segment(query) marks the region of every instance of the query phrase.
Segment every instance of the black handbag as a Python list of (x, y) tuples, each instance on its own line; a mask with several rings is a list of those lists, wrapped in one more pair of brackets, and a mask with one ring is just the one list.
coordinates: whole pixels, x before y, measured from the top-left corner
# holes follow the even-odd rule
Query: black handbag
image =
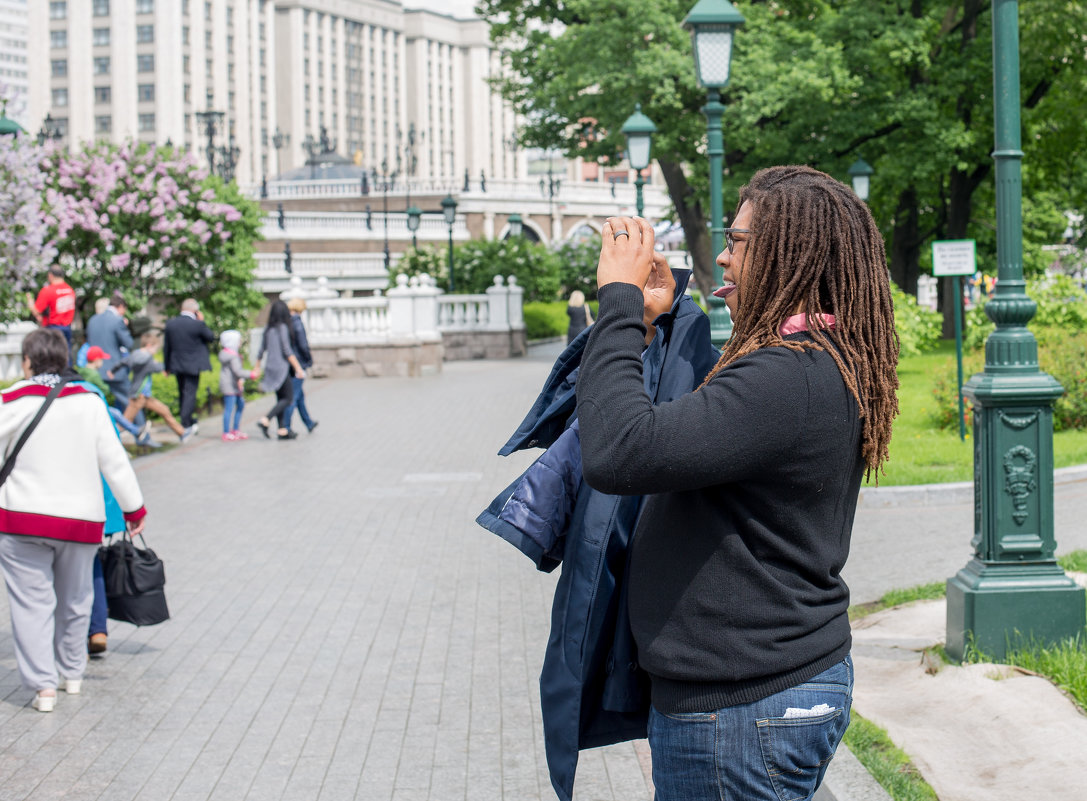
[(138, 535), (144, 548), (137, 548), (134, 542), (122, 534), (115, 543), (110, 536), (109, 543), (99, 548), (98, 555), (102, 563), (109, 618), (134, 624), (138, 626), (155, 625), (170, 618), (164, 591), (165, 579), (164, 565), (152, 549), (147, 547), (142, 535)]

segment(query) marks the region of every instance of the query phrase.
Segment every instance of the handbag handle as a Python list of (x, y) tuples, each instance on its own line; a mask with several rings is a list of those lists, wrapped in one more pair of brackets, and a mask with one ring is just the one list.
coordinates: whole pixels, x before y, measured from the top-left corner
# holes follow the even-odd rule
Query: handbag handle
[(31, 434), (40, 422), (48, 408), (59, 395), (64, 385), (75, 376), (62, 375), (56, 385), (52, 387), (38, 411), (18, 440), (0, 470), (0, 487), (5, 482), (14, 469), (16, 458)]

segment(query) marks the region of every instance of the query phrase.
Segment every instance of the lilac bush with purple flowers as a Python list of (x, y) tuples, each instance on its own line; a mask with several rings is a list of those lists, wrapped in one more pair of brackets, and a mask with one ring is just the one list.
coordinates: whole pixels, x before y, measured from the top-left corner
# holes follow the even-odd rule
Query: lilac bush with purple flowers
[(99, 141), (77, 151), (47, 149), (39, 163), (46, 177), (44, 191), (44, 222), (71, 285), (77, 290), (82, 317), (90, 317), (95, 299), (120, 291), (132, 309), (141, 309), (152, 296), (166, 298), (168, 314), (186, 297), (197, 297), (213, 329), (247, 326), (249, 315), (263, 304), (263, 297), (252, 288), (255, 263), (252, 244), (259, 236), (260, 206), (241, 196), (235, 185), (226, 185), (203, 169), (189, 153), (178, 156), (170, 149), (130, 143), (118, 145)]
[(12, 321), (26, 316), (26, 302), (22, 293), (28, 291), (37, 292), (36, 279), (38, 274), (47, 269), (55, 255), (55, 250), (50, 246), (48, 230), (42, 213), (42, 194), (45, 178), (39, 166), (41, 149), (26, 136), (0, 136), (0, 184), (4, 188), (0, 195), (0, 323)]

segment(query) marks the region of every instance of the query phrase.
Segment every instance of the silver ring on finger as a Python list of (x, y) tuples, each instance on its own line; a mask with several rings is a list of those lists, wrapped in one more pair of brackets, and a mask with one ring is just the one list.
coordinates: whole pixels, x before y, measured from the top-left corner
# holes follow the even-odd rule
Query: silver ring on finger
[(628, 231), (624, 229), (620, 229), (614, 233), (614, 239), (617, 240), (621, 236), (625, 236), (629, 237), (630, 235)]

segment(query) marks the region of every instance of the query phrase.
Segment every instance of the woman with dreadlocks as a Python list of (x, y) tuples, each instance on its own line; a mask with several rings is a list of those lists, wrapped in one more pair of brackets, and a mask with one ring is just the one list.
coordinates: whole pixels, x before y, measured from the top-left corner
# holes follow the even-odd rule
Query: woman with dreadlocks
[(790, 166), (760, 170), (744, 188), (725, 249), (717, 257), (726, 281), (719, 291), (735, 320), (732, 337), (702, 385), (690, 395), (654, 407), (642, 385), (640, 356), (645, 344), (644, 310), (667, 307), (672, 290), (669, 270), (653, 249), (653, 229), (642, 218), (611, 218), (605, 223), (598, 272), (600, 312), (583, 358), (577, 390), (585, 480), (602, 493), (647, 495), (628, 562), (629, 612), (640, 663), (652, 678), (649, 732), (657, 801), (718, 798), (751, 801), (811, 798), (848, 724), (853, 680), (847, 588), (842, 579), (861, 479), (879, 472), (886, 459), (897, 400), (897, 345), (883, 240), (866, 206), (844, 184), (808, 167)]

